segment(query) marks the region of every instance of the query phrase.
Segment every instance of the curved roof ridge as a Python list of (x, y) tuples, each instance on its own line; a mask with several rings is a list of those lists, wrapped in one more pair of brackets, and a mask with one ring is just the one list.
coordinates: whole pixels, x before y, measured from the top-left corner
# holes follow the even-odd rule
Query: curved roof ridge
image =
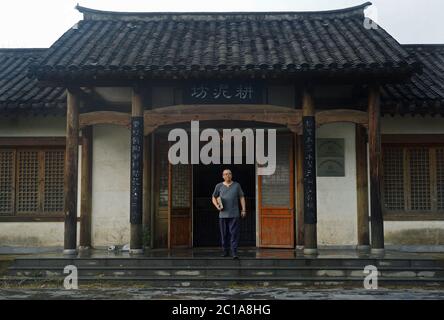
[(38, 52), (42, 52), (48, 50), (48, 48), (0, 48), (0, 53), (21, 53)]
[(79, 12), (84, 14), (84, 20), (109, 20), (122, 18), (126, 19), (133, 18), (152, 18), (162, 16), (168, 17), (175, 16), (185, 17), (212, 16), (261, 16), (265, 15), (277, 18), (281, 16), (287, 17), (290, 16), (304, 16), (309, 15), (323, 17), (331, 15), (337, 16), (362, 15), (367, 7), (373, 5), (369, 1), (362, 4), (350, 7), (337, 9), (317, 11), (249, 11), (241, 12), (243, 11), (223, 12), (174, 12), (126, 12), (101, 10), (84, 7), (78, 4), (75, 7)]
[(418, 49), (444, 49), (444, 43), (437, 43), (435, 44), (402, 44), (402, 47), (404, 47), (407, 49), (413, 50)]

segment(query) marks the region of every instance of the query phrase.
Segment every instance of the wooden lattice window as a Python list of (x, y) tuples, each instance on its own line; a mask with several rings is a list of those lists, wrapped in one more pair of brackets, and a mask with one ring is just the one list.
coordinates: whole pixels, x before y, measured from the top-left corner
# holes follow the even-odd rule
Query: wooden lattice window
[(63, 189), (64, 181), (64, 150), (49, 150), (44, 153), (45, 156), (44, 185), (43, 212), (59, 212), (63, 210), (64, 202), (64, 187)]
[(169, 165), (168, 158), (168, 149), (169, 147), (168, 142), (162, 141), (162, 143), (159, 143), (159, 165), (158, 169), (159, 179), (159, 194), (158, 192), (159, 200), (158, 198), (159, 203), (159, 207), (168, 207), (168, 163)]
[(51, 217), (63, 215), (64, 195), (64, 171), (65, 153), (63, 148), (53, 148), (17, 147), (0, 148), (0, 217)]
[(292, 141), (290, 137), (284, 136), (276, 140), (276, 167), (275, 172), (271, 175), (263, 175), (262, 178), (261, 192), (262, 206), (266, 207), (269, 206), (275, 206), (288, 207), (290, 203), (291, 192), (289, 187), (291, 174), (290, 171), (290, 160), (288, 151), (291, 147)]
[(15, 150), (1, 150), (0, 153), (0, 216), (10, 215), (14, 210), (14, 194), (15, 188), (14, 183), (15, 161)]
[(175, 165), (172, 165), (172, 194), (174, 195), (172, 198), (172, 206), (175, 208), (186, 208), (190, 206), (190, 199), (191, 195), (190, 180), (191, 179), (190, 174), (189, 165), (185, 164), (179, 164)]
[(385, 144), (383, 147), (383, 192), (385, 215), (405, 216), (418, 218), (437, 217), (444, 217), (444, 146), (423, 144), (419, 145), (409, 144), (404, 145), (398, 144)]
[(437, 186), (437, 209), (439, 210), (443, 210), (444, 212), (444, 147), (440, 148), (437, 148), (436, 152), (436, 156)]

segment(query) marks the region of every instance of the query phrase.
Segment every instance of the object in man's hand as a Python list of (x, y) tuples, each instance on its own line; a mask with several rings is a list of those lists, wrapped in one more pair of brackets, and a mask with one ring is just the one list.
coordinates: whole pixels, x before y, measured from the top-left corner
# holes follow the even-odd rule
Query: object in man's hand
[(217, 201), (219, 209), (219, 210), (223, 210), (223, 206), (221, 197), (217, 197)]

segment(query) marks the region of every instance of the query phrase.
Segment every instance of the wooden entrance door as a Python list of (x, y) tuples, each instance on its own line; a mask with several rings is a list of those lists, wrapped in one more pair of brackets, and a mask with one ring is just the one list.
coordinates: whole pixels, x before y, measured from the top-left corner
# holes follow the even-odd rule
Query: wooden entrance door
[(258, 176), (258, 194), (259, 216), (259, 247), (289, 248), (294, 248), (294, 180), (293, 137), (290, 135), (278, 135), (276, 143), (276, 169), (273, 175), (265, 176)]
[(192, 177), (191, 170), (192, 166), (189, 164), (179, 164), (173, 165), (168, 162), (169, 167), (168, 172), (168, 183), (169, 187), (168, 198), (168, 248), (181, 247), (192, 247), (192, 241), (191, 236), (192, 232), (192, 191), (191, 193)]

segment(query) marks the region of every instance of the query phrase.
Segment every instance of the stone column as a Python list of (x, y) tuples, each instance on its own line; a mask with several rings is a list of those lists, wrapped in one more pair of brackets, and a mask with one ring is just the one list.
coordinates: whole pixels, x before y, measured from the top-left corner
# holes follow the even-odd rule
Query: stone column
[(357, 193), (357, 222), (358, 244), (358, 249), (366, 251), (370, 250), (369, 223), (368, 191), (367, 143), (367, 131), (364, 126), (356, 124), (355, 138), (356, 158), (356, 171)]
[(315, 113), (315, 109), (312, 95), (310, 91), (305, 90), (303, 96), (303, 116), (302, 120), (303, 124), (303, 173), (304, 195), (304, 254), (317, 254), (317, 213), (316, 168), (316, 134)]
[(91, 248), (91, 232), (92, 196), (91, 198), (92, 192), (92, 126), (88, 126), (81, 129), (82, 133), (81, 162), (81, 189), (80, 202), (81, 200), (80, 209), (81, 213), (80, 220), (80, 232), (79, 249), (86, 250)]
[(77, 253), (77, 205), (78, 183), (78, 160), (79, 138), (79, 109), (80, 101), (78, 95), (72, 90), (68, 88), (67, 93), (66, 133), (66, 143), (64, 177), (64, 188), (65, 192), (64, 197), (64, 211), (65, 215), (64, 236), (64, 254), (72, 255)]
[(130, 253), (135, 254), (139, 254), (143, 253), (143, 227), (142, 223), (143, 217), (143, 157), (144, 129), (143, 106), (142, 97), (138, 89), (134, 89), (132, 96), (131, 138), (131, 174), (130, 197), (130, 221), (131, 227), (130, 231), (131, 235), (130, 244)]
[(369, 150), (370, 172), (370, 186), (371, 220), (371, 239), (372, 253), (377, 253), (379, 254), (384, 252), (384, 236), (383, 221), (381, 197), (381, 190), (380, 186), (382, 162), (381, 153), (380, 113), (380, 91), (379, 86), (372, 85), (369, 89), (368, 113), (369, 115)]

